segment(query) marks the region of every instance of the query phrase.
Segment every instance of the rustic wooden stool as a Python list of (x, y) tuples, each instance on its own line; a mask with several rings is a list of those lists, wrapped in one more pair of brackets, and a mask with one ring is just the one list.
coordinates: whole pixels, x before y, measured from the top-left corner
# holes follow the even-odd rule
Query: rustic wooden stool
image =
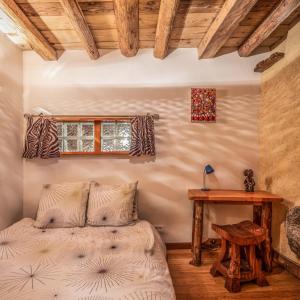
[(231, 225), (220, 225), (212, 224), (212, 229), (221, 236), (221, 249), (218, 261), (214, 263), (209, 272), (215, 277), (220, 273), (225, 277), (225, 288), (230, 292), (240, 292), (240, 281), (247, 281), (256, 280), (257, 285), (261, 286), (265, 286), (269, 285), (261, 269), (261, 260), (259, 256), (259, 251), (257, 251), (261, 244), (266, 238), (266, 233), (265, 229), (249, 221), (244, 221), (240, 223)]

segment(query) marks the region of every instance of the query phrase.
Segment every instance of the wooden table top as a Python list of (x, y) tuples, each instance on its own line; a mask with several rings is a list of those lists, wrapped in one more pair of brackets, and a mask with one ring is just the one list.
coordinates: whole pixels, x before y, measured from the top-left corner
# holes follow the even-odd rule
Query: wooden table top
[(240, 204), (262, 203), (263, 202), (280, 202), (284, 199), (277, 195), (272, 194), (268, 192), (264, 191), (247, 192), (240, 190), (217, 190), (203, 191), (200, 189), (192, 189), (188, 190), (188, 200), (209, 202), (218, 203), (226, 203), (230, 202), (232, 203), (236, 202)]

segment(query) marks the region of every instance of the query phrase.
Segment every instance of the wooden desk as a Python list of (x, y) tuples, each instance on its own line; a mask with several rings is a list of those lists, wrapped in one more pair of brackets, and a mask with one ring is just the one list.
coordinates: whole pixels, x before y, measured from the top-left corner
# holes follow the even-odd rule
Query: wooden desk
[(280, 202), (284, 199), (280, 197), (264, 191), (251, 192), (247, 192), (239, 190), (217, 190), (203, 191), (199, 189), (188, 190), (188, 199), (194, 201), (193, 223), (192, 244), (192, 252), (193, 254), (191, 264), (197, 266), (201, 265), (201, 249), (203, 229), (203, 203), (224, 204), (253, 205), (253, 222), (265, 228), (267, 232), (268, 237), (263, 246), (264, 248), (263, 254), (264, 256), (264, 269), (269, 272), (272, 270), (271, 230), (272, 220), (272, 202)]

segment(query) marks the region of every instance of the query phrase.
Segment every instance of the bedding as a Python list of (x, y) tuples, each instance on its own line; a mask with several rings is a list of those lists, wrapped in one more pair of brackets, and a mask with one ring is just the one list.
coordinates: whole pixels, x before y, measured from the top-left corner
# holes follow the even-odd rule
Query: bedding
[(44, 184), (41, 198), (39, 204), (36, 221), (33, 225), (39, 228), (54, 228), (83, 226), (85, 226), (86, 207), (89, 191), (89, 183), (81, 182), (76, 182), (74, 183), (50, 184)]
[(33, 226), (34, 220), (26, 218), (0, 232), (0, 299), (7, 300), (46, 300), (50, 299), (69, 300), (109, 300), (118, 299), (123, 300), (174, 300), (175, 296), (165, 256), (165, 248), (157, 232), (148, 221), (139, 221), (128, 226), (112, 227), (87, 227), (39, 229)]
[(97, 182), (92, 182), (91, 184), (88, 204), (87, 215), (87, 224), (91, 225), (100, 226), (117, 226), (126, 225), (130, 223), (134, 220), (136, 208), (134, 208), (134, 203), (137, 186), (137, 182), (115, 185), (108, 185)]

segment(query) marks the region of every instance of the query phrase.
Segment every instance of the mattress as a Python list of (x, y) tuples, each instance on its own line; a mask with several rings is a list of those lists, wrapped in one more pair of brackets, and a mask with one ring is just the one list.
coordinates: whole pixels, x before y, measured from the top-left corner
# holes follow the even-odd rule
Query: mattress
[(174, 291), (165, 256), (165, 248), (158, 233), (148, 221), (139, 221), (132, 225), (117, 227), (95, 227), (44, 229), (38, 229), (33, 226), (34, 220), (26, 218), (0, 232), (0, 299), (7, 300), (14, 299), (30, 300), (34, 299), (45, 300), (51, 299), (60, 300), (110, 300), (115, 299), (138, 300), (170, 300), (175, 299)]

